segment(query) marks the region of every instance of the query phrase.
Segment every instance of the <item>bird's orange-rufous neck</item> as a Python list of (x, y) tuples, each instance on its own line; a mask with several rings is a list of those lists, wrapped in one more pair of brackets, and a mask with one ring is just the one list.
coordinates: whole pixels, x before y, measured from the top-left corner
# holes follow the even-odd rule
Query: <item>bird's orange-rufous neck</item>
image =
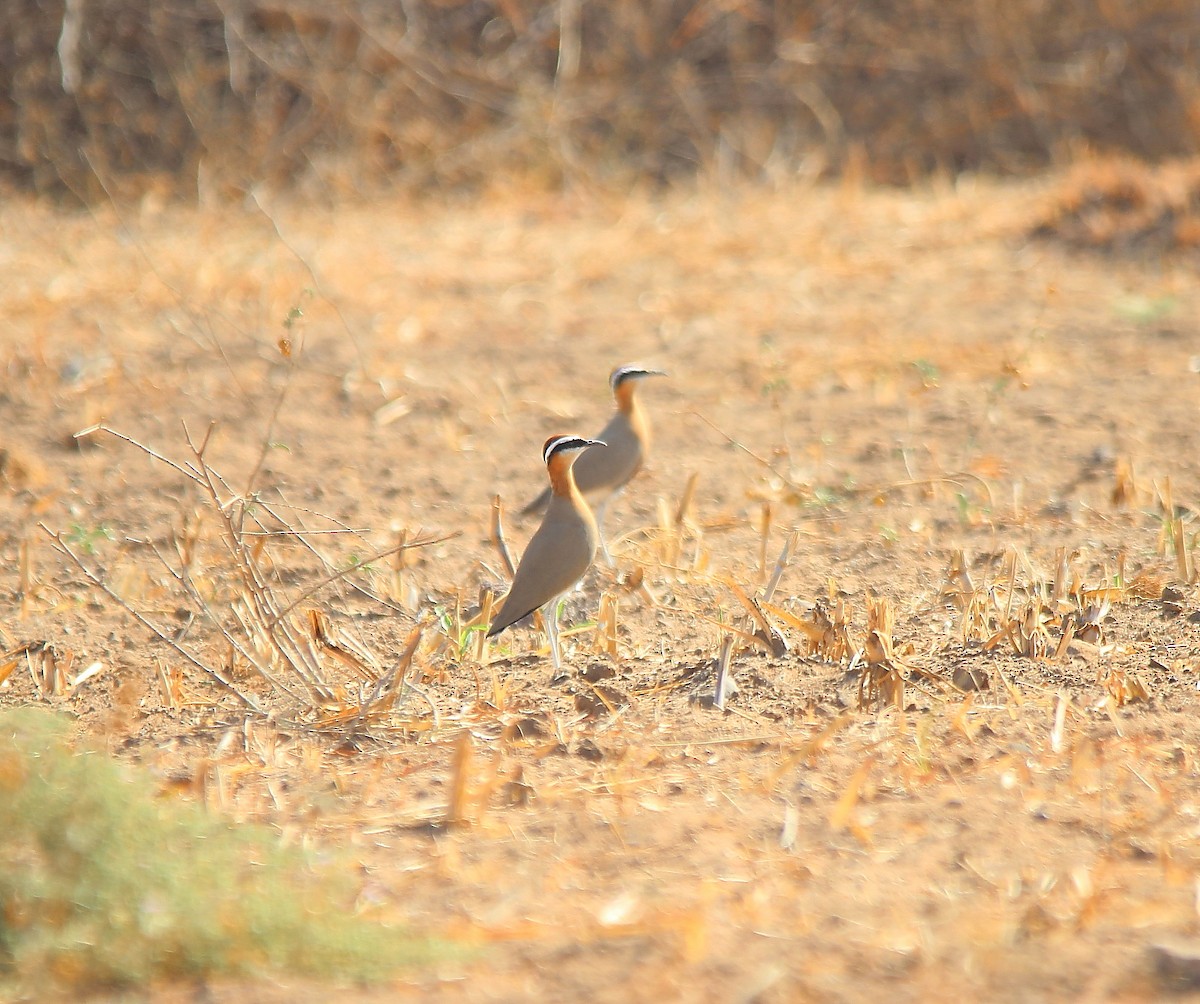
[(552, 492), (557, 496), (568, 497), (582, 497), (578, 491), (572, 471), (573, 464), (579, 454), (575, 452), (553, 454), (549, 459), (547, 467)]
[(644, 451), (650, 447), (650, 426), (634, 395), (636, 380), (627, 380), (618, 385), (614, 393), (619, 412), (625, 416), (638, 439)]
[(634, 413), (637, 409), (635, 394), (636, 381), (632, 379), (626, 379), (617, 385), (614, 391), (614, 397), (618, 410), (622, 413), (628, 415)]

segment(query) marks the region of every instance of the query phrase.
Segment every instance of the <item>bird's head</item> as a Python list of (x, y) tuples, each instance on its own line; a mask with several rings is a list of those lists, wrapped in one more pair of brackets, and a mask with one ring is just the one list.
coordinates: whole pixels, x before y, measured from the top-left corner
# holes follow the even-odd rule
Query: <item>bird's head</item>
[(561, 435), (549, 438), (544, 445), (543, 454), (544, 461), (548, 466), (558, 457), (572, 462), (577, 455), (593, 446), (607, 446), (603, 441), (568, 435)]

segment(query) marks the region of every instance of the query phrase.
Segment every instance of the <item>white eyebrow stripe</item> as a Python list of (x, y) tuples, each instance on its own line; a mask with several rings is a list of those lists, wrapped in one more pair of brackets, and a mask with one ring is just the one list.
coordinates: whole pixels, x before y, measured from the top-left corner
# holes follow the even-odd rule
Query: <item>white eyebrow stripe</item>
[(626, 364), (615, 369), (610, 376), (610, 389), (615, 391), (618, 385), (626, 379), (632, 377), (664, 375), (663, 371), (653, 369), (641, 364)]
[(614, 370), (610, 378), (610, 387), (614, 390), (627, 377), (633, 374), (644, 372), (644, 368), (639, 366), (631, 365), (625, 365)]
[(553, 454), (563, 449), (582, 449), (594, 444), (594, 441), (575, 436), (561, 436), (550, 441), (545, 447), (543, 460), (546, 464)]

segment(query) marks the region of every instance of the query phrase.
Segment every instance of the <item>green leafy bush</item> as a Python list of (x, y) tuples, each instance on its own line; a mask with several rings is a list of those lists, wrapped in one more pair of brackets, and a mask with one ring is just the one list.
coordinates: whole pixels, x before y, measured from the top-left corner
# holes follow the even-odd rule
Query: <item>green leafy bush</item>
[(275, 969), (320, 978), (375, 980), (434, 953), (433, 946), (348, 913), (349, 892), (326, 876), (315, 874), (300, 851), (280, 847), (277, 838), (263, 827), (229, 826), (191, 805), (155, 798), (148, 782), (132, 778), (104, 754), (73, 752), (64, 741), (62, 720), (34, 708), (0, 711), (0, 985), (43, 988), (48, 984), (75, 990), (143, 984), (151, 980), (251, 974)]

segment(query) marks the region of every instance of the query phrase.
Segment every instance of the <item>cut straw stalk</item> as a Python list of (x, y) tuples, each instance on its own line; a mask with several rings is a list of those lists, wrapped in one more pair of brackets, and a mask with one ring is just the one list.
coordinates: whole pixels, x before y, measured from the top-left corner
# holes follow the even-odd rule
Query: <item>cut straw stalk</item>
[(616, 595), (609, 592), (604, 592), (600, 599), (595, 632), (595, 649), (598, 653), (605, 654), (614, 659), (618, 658), (618, 624), (619, 602)]
[(782, 658), (788, 651), (787, 640), (771, 621), (764, 607), (773, 596), (788, 561), (797, 536), (794, 531), (785, 541), (776, 562), (772, 576), (764, 590), (763, 599), (749, 596), (733, 579), (725, 579), (725, 583), (747, 610), (749, 618), (744, 627), (731, 626), (706, 617), (723, 628), (722, 644), (716, 663), (716, 679), (714, 684), (713, 707), (724, 711), (727, 699), (738, 691), (732, 673), (732, 661), (735, 642), (740, 639), (747, 643), (761, 648), (774, 658)]
[(760, 583), (766, 579), (767, 573), (767, 555), (772, 519), (772, 507), (770, 501), (763, 501), (761, 508), (758, 563), (758, 575)]
[(20, 599), (20, 619), (25, 619), (29, 614), (35, 588), (32, 564), (30, 541), (23, 537), (18, 546), (18, 588)]
[(475, 631), (475, 648), (474, 657), (476, 662), (482, 664), (486, 659), (489, 641), (487, 635), (486, 626), (491, 624), (495, 601), (495, 594), (491, 589), (483, 588), (482, 593), (479, 614), (474, 623), (478, 624), (480, 629)]
[(727, 698), (736, 692), (736, 687), (730, 670), (734, 641), (734, 635), (726, 633), (723, 638), (721, 649), (716, 664), (716, 677), (714, 685), (713, 706), (718, 710), (725, 710)]
[(503, 533), (503, 507), (501, 496), (497, 494), (493, 497), (492, 508), (492, 519), (491, 534), (492, 540), (498, 552), (510, 579), (515, 576), (515, 566)]
[(457, 736), (452, 760), (449, 796), (444, 822), (448, 826), (459, 826), (467, 821), (467, 808), (469, 792), (468, 781), (473, 755), (472, 738), (469, 729), (462, 729)]

